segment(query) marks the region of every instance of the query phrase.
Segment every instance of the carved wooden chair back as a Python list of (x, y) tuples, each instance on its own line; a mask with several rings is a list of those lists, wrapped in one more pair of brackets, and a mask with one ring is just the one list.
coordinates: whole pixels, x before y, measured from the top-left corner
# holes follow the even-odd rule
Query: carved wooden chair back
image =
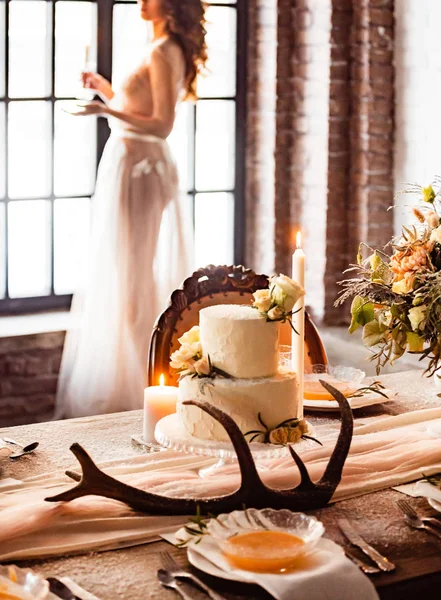
[[(166, 384), (177, 385), (177, 375), (169, 368), (169, 360), (171, 353), (179, 348), (178, 338), (193, 326), (199, 324), (199, 311), (208, 306), (220, 304), (252, 304), (252, 295), (256, 290), (268, 288), (268, 276), (254, 273), (251, 269), (247, 269), (242, 266), (215, 266), (211, 265), (193, 273), (193, 275), (185, 280), (181, 288), (172, 293), (168, 307), (158, 318), (151, 339), (148, 369), (148, 385), (158, 385), (160, 375), (164, 374)], [(308, 314), (305, 316), (305, 371), (312, 364), (327, 364), (327, 356), (319, 334)], [(291, 345), (291, 330), (289, 322), (281, 326), (280, 345)]]

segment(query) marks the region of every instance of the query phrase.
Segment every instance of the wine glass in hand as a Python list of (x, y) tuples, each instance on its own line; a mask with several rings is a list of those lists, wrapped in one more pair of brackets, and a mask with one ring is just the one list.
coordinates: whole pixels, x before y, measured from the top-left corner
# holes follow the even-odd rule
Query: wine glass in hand
[(102, 100), (106, 101), (110, 100), (113, 96), (113, 92), (110, 83), (104, 77), (99, 74), (92, 71), (85, 71), (81, 73), (81, 78), (82, 84), (84, 89), (94, 91), (89, 93), (93, 99), (94, 93), (98, 94)]

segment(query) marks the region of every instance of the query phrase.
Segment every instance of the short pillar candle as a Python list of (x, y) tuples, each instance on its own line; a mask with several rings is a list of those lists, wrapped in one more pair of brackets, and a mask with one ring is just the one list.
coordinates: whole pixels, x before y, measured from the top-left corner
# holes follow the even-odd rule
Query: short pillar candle
[(176, 405), (178, 397), (178, 388), (174, 386), (164, 386), (164, 375), (160, 375), (160, 386), (150, 386), (144, 390), (144, 409), (143, 432), (143, 440), (146, 442), (155, 442), (154, 433), (156, 425), (162, 418), (176, 412)]

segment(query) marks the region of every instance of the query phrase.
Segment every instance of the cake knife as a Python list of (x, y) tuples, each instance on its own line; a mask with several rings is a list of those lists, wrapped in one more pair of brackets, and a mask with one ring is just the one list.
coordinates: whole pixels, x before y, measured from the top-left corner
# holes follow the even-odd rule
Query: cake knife
[(391, 571), (395, 569), (395, 565), (384, 556), (380, 554), (377, 550), (367, 543), (357, 531), (352, 526), (347, 519), (340, 519), (338, 522), (339, 527), (342, 532), (351, 543), (361, 549), (365, 555), (375, 562), (382, 571)]

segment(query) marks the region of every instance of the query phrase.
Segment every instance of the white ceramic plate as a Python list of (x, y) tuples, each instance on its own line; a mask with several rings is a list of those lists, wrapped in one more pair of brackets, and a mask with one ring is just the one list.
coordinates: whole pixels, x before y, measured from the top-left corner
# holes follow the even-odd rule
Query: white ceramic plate
[[(222, 569), (206, 558), (203, 554), (204, 543), (210, 543), (209, 535), (203, 537), (203, 542), (195, 546), (190, 546), (187, 550), (188, 559), (191, 565), (203, 572), (209, 575), (223, 579), (245, 583), (254, 583), (253, 578), (254, 573), (236, 570), (234, 571), (227, 571)], [(331, 540), (322, 537), (315, 547), (315, 551), (323, 550), (336, 556), (340, 556), (344, 555), (343, 549)]]
[(439, 502), (436, 500), (429, 498), (428, 497), (428, 502), (432, 508), (441, 513), (441, 502)]
[[(368, 394), (359, 398), (348, 398), (348, 401), (352, 409), (354, 409), (381, 404), (392, 401), (396, 394), (386, 389), (382, 390), (388, 397), (387, 399), (380, 395), (375, 393)], [(337, 402), (333, 400), (318, 400), (304, 399), (303, 405), (304, 409), (312, 412), (319, 411), (321, 412), (326, 411), (333, 411), (331, 412), (339, 411), (339, 406)]]

